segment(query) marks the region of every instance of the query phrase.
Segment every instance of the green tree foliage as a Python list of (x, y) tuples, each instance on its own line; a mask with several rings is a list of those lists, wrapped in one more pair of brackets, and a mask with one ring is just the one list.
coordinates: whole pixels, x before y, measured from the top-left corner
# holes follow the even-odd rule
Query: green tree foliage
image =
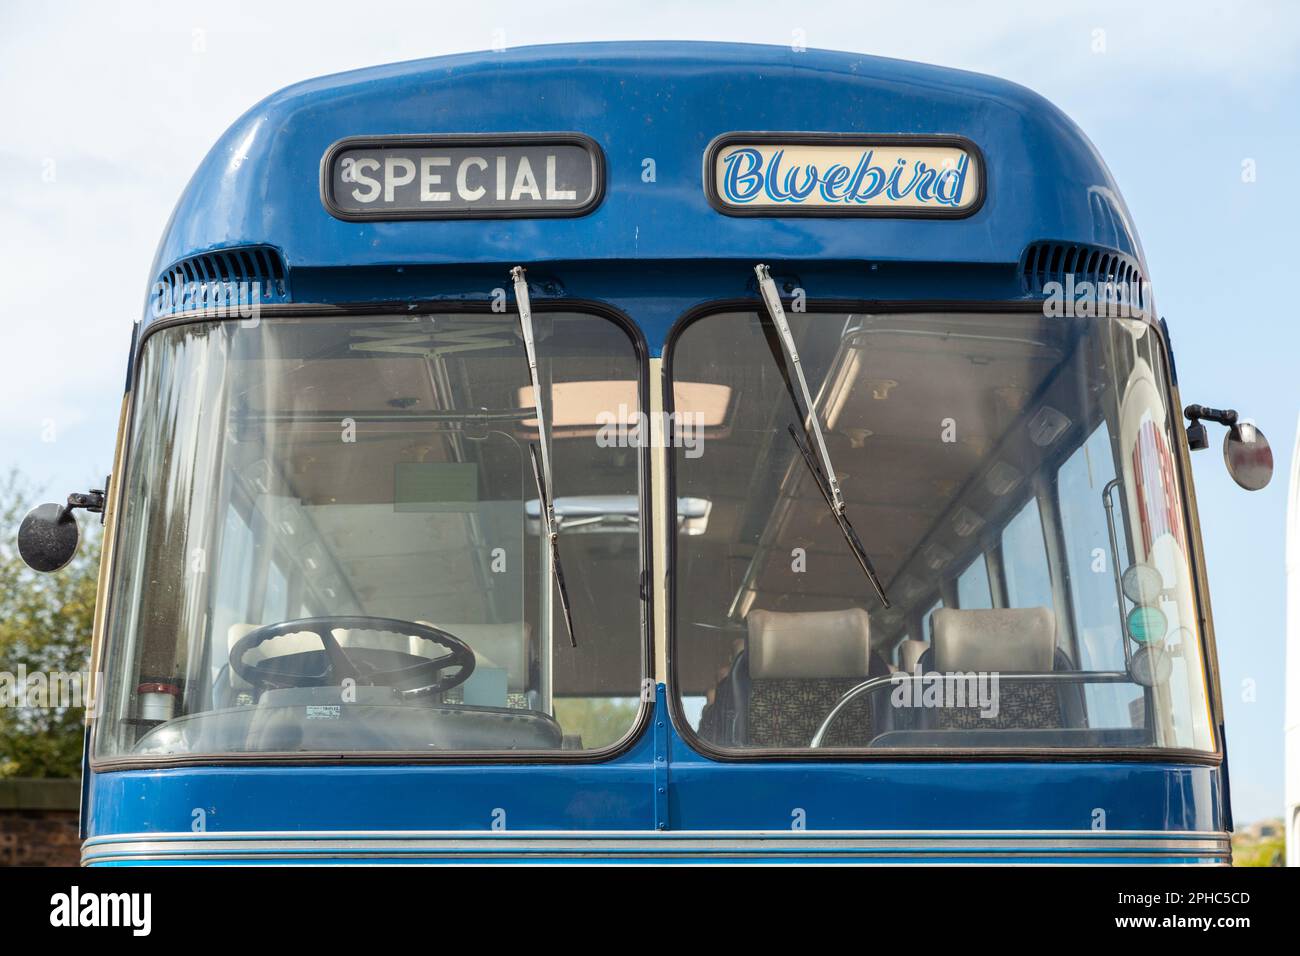
[[(29, 570), (18, 555), (16, 544), (17, 528), (32, 504), (32, 497), (20, 476), (13, 472), (0, 482), (0, 683), (7, 677), (11, 696), (21, 696), (24, 689), (14, 683), (24, 668), (27, 676), (84, 673), (88, 670), (101, 540), (99, 516), (79, 514), (83, 540), (71, 565), (54, 574), (42, 574)], [(84, 708), (78, 707), (29, 707), (26, 698), (4, 702), (4, 688), (0, 688), (0, 717), (0, 776), (47, 777), (78, 777), (82, 750)]]
[(639, 707), (637, 699), (575, 698), (555, 698), (556, 717), (566, 735), (579, 737), (585, 749), (604, 748), (616, 742), (630, 730)]

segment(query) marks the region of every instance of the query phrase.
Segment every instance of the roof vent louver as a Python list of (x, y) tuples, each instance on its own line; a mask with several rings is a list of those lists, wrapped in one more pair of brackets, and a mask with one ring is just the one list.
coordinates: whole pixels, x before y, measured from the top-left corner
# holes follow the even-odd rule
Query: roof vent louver
[(1091, 283), (1094, 298), (1100, 300), (1104, 296), (1118, 297), (1136, 311), (1145, 311), (1150, 307), (1149, 292), (1137, 261), (1134, 257), (1103, 247), (1077, 243), (1037, 242), (1026, 247), (1021, 264), (1021, 277), (1026, 294), (1047, 295), (1058, 290), (1046, 288), (1049, 283), (1059, 283), (1061, 287), (1078, 290), (1082, 283)]
[(241, 306), (246, 308), (254, 302), (261, 304), (283, 303), (290, 300), (284, 264), (279, 252), (269, 246), (243, 246), (211, 251), (181, 260), (163, 271), (150, 291), (150, 306), (155, 317), (191, 311), (210, 311), (220, 314), (236, 313)]

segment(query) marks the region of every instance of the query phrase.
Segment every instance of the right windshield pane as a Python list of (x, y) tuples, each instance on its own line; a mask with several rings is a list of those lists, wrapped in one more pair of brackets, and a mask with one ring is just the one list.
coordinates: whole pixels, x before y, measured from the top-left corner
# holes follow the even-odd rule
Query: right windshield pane
[(672, 349), (677, 519), (673, 661), (683, 712), (705, 744), (725, 750), (1175, 748), (1213, 751), (1204, 665), (1162, 355), (1157, 335), (1135, 319), (1045, 317), (1039, 313), (871, 314), (813, 311), (787, 315), (849, 519), (886, 588), (891, 608), (879, 602), (795, 437), (816, 450), (816, 436), (797, 411), (795, 373), (767, 316), (725, 311), (696, 319), (680, 333)]

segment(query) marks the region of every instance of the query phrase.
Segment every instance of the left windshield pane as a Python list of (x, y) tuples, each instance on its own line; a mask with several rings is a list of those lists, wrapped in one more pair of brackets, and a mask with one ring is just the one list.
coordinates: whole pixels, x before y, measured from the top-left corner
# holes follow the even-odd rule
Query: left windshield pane
[(97, 758), (238, 753), (562, 751), (606, 749), (628, 734), (637, 720), (643, 660), (639, 587), (642, 561), (640, 459), (635, 442), (605, 440), (639, 415), (641, 363), (630, 335), (605, 317), (570, 313), (537, 314), (539, 369), (552, 448), (557, 517), (579, 647), (571, 648), (551, 585), (549, 551), (538, 532), (537, 494), (528, 447), (538, 441), (537, 415), (516, 317), (505, 313), (262, 320), (255, 328), (236, 322), (197, 323), (160, 330), (147, 340), (140, 367), (114, 568), (106, 664), (110, 692), (95, 735)]

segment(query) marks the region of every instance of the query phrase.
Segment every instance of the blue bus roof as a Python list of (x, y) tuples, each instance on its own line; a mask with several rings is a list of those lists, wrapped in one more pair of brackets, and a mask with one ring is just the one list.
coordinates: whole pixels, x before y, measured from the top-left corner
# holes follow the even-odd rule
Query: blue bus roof
[[(448, 56), (359, 70), (298, 83), (261, 101), (236, 122), (210, 151), (182, 195), (162, 238), (150, 281), (188, 257), (234, 247), (271, 247), (287, 270), (569, 262), (702, 260), (1018, 264), (1030, 243), (1045, 241), (1114, 250), (1141, 264), (1141, 248), (1123, 199), (1097, 151), (1074, 123), (1041, 96), (1010, 82), (973, 73), (857, 54), (754, 45), (674, 42), (633, 42), (542, 46)], [(605, 154), (607, 182), (602, 203), (578, 218), (352, 222), (331, 217), (320, 197), (320, 162), (332, 143), (360, 135), (514, 132), (582, 132), (597, 141)], [(723, 215), (710, 205), (701, 182), (705, 148), (720, 133), (763, 130), (881, 134), (956, 134), (976, 143), (986, 163), (986, 199), (974, 214), (962, 219), (742, 218)], [(642, 179), (646, 159), (654, 160), (654, 182)]]

